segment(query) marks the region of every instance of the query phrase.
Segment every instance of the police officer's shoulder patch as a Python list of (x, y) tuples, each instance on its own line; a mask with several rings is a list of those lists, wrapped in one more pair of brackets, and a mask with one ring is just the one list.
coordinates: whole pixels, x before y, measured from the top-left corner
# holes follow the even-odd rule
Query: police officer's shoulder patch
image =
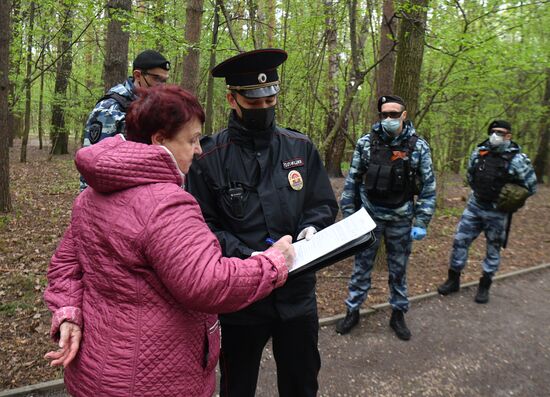
[(200, 140), (201, 147), (203, 152), (207, 151), (211, 149), (215, 146), (215, 143), (211, 136), (202, 136)]
[(102, 124), (100, 121), (96, 120), (92, 122), (89, 128), (89, 137), (91, 144), (95, 144), (96, 143), (100, 141), (102, 129)]
[(292, 128), (288, 127), (285, 127), (283, 128), (289, 131), (293, 131), (291, 132), (297, 133), (301, 135), (305, 135), (304, 136), (306, 135), (302, 132)]

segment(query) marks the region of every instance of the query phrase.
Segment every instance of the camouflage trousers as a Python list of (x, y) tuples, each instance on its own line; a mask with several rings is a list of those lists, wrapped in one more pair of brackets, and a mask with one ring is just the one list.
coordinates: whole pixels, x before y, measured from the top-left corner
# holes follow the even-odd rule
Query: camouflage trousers
[(371, 285), (371, 275), (376, 255), (380, 244), (381, 237), (383, 234), (386, 248), (389, 274), (388, 282), (390, 293), (389, 304), (395, 309), (406, 312), (409, 307), (406, 273), (407, 264), (410, 256), (412, 243), (411, 235), (411, 221), (388, 221), (376, 220), (377, 226), (374, 231), (377, 240), (374, 245), (356, 256), (353, 272), (348, 286), (349, 294), (345, 302), (348, 309), (352, 311), (357, 310), (366, 299)]
[(458, 225), (454, 239), (450, 262), (450, 267), (457, 271), (461, 271), (465, 268), (467, 260), (469, 247), (472, 243), (479, 235), (483, 231), (486, 238), (486, 255), (482, 265), (483, 271), (492, 275), (498, 270), (500, 262), (500, 250), (504, 242), (508, 214), (492, 209), (483, 209), (474, 199), (470, 199), (463, 213)]

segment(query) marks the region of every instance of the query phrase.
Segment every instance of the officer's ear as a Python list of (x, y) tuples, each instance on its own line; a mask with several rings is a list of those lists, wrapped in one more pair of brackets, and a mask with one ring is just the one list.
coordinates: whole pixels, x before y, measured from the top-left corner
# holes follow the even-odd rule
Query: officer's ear
[(236, 109), (238, 108), (235, 97), (234, 96), (232, 92), (227, 92), (226, 97), (228, 103), (232, 109)]
[(141, 70), (137, 69), (135, 70), (133, 70), (132, 74), (134, 81), (135, 84), (136, 82), (139, 87), (140, 85), (140, 83), (142, 74)]
[(405, 109), (402, 114), (402, 119), (405, 120), (407, 119), (407, 112)]

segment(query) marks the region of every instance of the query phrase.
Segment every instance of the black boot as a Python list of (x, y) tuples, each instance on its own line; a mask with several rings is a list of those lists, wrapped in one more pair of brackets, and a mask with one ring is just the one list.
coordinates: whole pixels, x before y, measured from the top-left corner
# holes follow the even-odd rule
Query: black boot
[(483, 304), (487, 303), (489, 300), (489, 291), (492, 281), (491, 275), (489, 273), (483, 272), (483, 276), (480, 279), (477, 293), (475, 297), (475, 302)]
[(359, 320), (359, 310), (352, 311), (348, 309), (345, 318), (339, 321), (336, 326), (336, 332), (340, 334), (346, 334), (350, 332), (352, 328), (358, 324)]
[(411, 333), (406, 324), (405, 321), (403, 312), (398, 310), (393, 310), (390, 321), (390, 326), (395, 332), (398, 338), (402, 340), (409, 340), (411, 337)]
[(442, 295), (447, 295), (451, 293), (459, 291), (460, 287), (460, 272), (453, 269), (449, 267), (448, 274), (448, 279), (442, 284), (438, 288), (438, 292)]

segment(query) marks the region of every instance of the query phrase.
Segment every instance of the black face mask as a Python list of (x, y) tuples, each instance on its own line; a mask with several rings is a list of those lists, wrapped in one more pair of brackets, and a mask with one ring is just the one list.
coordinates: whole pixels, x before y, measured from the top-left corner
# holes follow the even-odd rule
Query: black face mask
[(240, 120), (244, 127), (250, 130), (255, 130), (262, 131), (267, 129), (273, 124), (275, 117), (275, 106), (270, 107), (266, 108), (252, 109), (243, 108), (235, 99), (237, 105), (241, 111), (242, 116)]

